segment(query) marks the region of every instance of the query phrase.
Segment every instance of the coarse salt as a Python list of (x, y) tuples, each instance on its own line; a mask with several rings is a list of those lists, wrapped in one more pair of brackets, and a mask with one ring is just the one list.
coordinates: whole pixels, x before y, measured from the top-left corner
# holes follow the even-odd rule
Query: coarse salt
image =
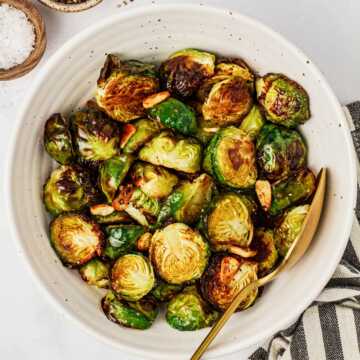
[(35, 33), (33, 24), (29, 21), (24, 12), (21, 11), (7, 4), (0, 4), (0, 69), (6, 70), (24, 62), (27, 59), (34, 48), (35, 40)]

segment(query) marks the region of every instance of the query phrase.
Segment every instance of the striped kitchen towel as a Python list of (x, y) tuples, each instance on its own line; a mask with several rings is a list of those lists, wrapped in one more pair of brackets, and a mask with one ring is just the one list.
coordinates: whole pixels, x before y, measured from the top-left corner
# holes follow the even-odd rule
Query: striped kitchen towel
[[(342, 259), (333, 276), (321, 294), (301, 316), (298, 321), (287, 329), (276, 334), (267, 345), (260, 348), (249, 357), (250, 360), (360, 360), (360, 224), (360, 187), (358, 183), (358, 196), (351, 236)], [(344, 109), (349, 120), (355, 147), (358, 156), (360, 160), (360, 101), (348, 105)]]

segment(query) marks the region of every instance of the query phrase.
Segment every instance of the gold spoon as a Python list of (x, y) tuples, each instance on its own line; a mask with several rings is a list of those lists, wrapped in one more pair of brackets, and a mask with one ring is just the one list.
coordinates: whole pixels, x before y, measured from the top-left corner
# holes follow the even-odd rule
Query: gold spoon
[(238, 307), (245, 295), (256, 287), (261, 287), (275, 279), (280, 273), (291, 268), (304, 254), (309, 246), (313, 238), (317, 228), (323, 206), (326, 187), (326, 169), (322, 168), (318, 175), (318, 181), (317, 188), (307, 215), (304, 220), (301, 231), (289, 249), (279, 266), (272, 272), (264, 277), (257, 280), (251, 283), (240, 291), (233, 300), (227, 309), (212, 328), (206, 337), (202, 342), (191, 358), (191, 360), (199, 360), (213, 340), (228, 320)]

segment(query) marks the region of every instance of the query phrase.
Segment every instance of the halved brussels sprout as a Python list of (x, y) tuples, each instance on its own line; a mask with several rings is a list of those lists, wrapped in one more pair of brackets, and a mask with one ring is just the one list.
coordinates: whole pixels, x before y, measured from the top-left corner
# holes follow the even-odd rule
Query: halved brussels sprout
[(296, 239), (302, 229), (302, 225), (309, 210), (310, 206), (308, 205), (302, 205), (293, 208), (286, 211), (279, 226), (275, 230), (275, 243), (279, 253), (281, 256), (285, 256), (292, 244)]
[(136, 249), (137, 241), (144, 232), (143, 226), (137, 225), (113, 225), (105, 227), (106, 241), (106, 245), (102, 255), (111, 260), (115, 260), (120, 256), (130, 252)]
[(275, 246), (274, 233), (273, 231), (269, 229), (260, 228), (255, 231), (253, 240), (251, 244), (251, 249), (254, 249), (256, 251), (256, 255), (252, 258), (258, 265), (258, 275), (261, 277), (271, 272), (275, 265), (277, 261), (278, 257), (278, 252)]
[(128, 185), (120, 187), (118, 196), (114, 200), (112, 204), (115, 209), (119, 211), (126, 211), (131, 217), (142, 225), (147, 226), (149, 225), (148, 221), (156, 218), (160, 210), (160, 206), (159, 202), (155, 199), (149, 197), (140, 189), (129, 183)]
[(47, 211), (53, 215), (57, 215), (64, 212), (80, 210), (87, 206), (97, 202), (99, 199), (99, 195), (97, 191), (90, 181), (90, 176), (87, 171), (78, 165), (62, 165), (53, 171), (44, 186), (43, 195), (43, 200)]
[(134, 159), (131, 155), (121, 154), (122, 155), (117, 155), (105, 161), (100, 165), (99, 170), (99, 186), (109, 202), (113, 200), (120, 185), (124, 179), (127, 174)]
[(155, 165), (160, 165), (169, 168), (188, 173), (195, 173), (200, 170), (201, 160), (201, 145), (196, 140), (189, 138), (184, 139), (176, 138), (170, 131), (163, 131), (144, 146), (139, 153), (139, 157), (141, 160), (149, 162)]
[(74, 267), (82, 265), (86, 263), (96, 256), (100, 256), (103, 248), (104, 237), (99, 225), (84, 215), (78, 214), (64, 214), (54, 218), (50, 224), (50, 241), (54, 249), (64, 265), (70, 267)]
[(136, 302), (128, 302), (118, 299), (113, 291), (109, 291), (101, 301), (101, 305), (104, 313), (109, 320), (123, 326), (136, 329), (143, 330), (150, 328), (157, 316), (159, 311), (157, 302), (151, 297), (145, 297)]
[(204, 79), (211, 77), (214, 73), (215, 61), (215, 55), (194, 49), (184, 49), (174, 53), (161, 65), (160, 70), (161, 77), (167, 88), (172, 93), (181, 97), (189, 97), (194, 94)]
[(87, 284), (101, 288), (108, 288), (110, 283), (109, 274), (109, 265), (96, 258), (83, 265), (79, 270), (81, 277)]
[[(237, 294), (243, 289), (251, 283), (257, 280), (257, 264), (253, 262), (232, 254), (219, 253), (213, 256), (207, 269), (204, 273), (201, 279), (201, 290), (203, 297), (213, 305), (217, 309), (224, 312)], [(244, 310), (253, 304), (258, 294), (258, 289), (254, 288), (249, 292), (245, 290), (244, 297), (237, 310)]]
[(110, 224), (127, 223), (131, 222), (131, 217), (124, 211), (117, 211), (111, 206), (113, 205), (105, 204), (98, 204), (90, 207), (90, 213), (92, 217), (97, 223), (102, 224)]
[(189, 106), (182, 102), (174, 98), (169, 98), (165, 100), (149, 109), (148, 110), (149, 117), (158, 121), (164, 126), (184, 135), (191, 135), (195, 134), (197, 130), (197, 126), (196, 117), (194, 110)]
[(296, 82), (281, 74), (268, 74), (263, 77), (256, 80), (256, 85), (257, 97), (260, 105), (263, 107), (268, 120), (277, 124), (287, 127), (294, 127), (303, 123), (310, 118), (310, 108), (308, 95), (303, 87)]
[(152, 266), (147, 258), (139, 254), (126, 254), (117, 259), (111, 271), (111, 288), (123, 299), (129, 301), (137, 301), (143, 297), (151, 291), (155, 284), (155, 278)]
[(137, 162), (133, 166), (130, 174), (134, 184), (138, 187), (148, 196), (155, 199), (161, 199), (167, 197), (172, 191), (174, 187), (178, 182), (177, 176), (164, 168), (147, 163)]
[(306, 164), (307, 148), (305, 143), (300, 133), (295, 130), (287, 129), (271, 124), (266, 124), (263, 127), (258, 137), (256, 146), (257, 150), (257, 163), (262, 173), (271, 181), (282, 179), (287, 177), (295, 171), (301, 168)]
[(171, 300), (167, 306), (166, 316), (166, 320), (171, 327), (181, 331), (191, 331), (201, 329), (205, 327), (212, 326), (219, 316), (219, 313), (213, 309), (202, 299), (195, 286), (189, 286)]
[(127, 122), (141, 117), (145, 115), (145, 111), (142, 104), (143, 100), (149, 95), (157, 92), (159, 87), (159, 82), (156, 76), (155, 66), (151, 64), (147, 64), (136, 60), (121, 61), (117, 55), (109, 54), (99, 76), (96, 97), (98, 105), (112, 118), (120, 122)]
[(251, 110), (242, 121), (240, 125), (239, 129), (243, 130), (250, 138), (254, 140), (257, 137), (265, 123), (265, 121), (259, 108), (257, 105), (254, 105)]
[(72, 161), (74, 157), (74, 153), (72, 143), (71, 135), (68, 126), (64, 117), (60, 113), (54, 114), (46, 121), (44, 131), (44, 145), (45, 149), (51, 157), (61, 164), (68, 164)]
[(218, 77), (224, 77), (224, 78), (233, 76), (237, 76), (252, 84), (253, 84), (255, 77), (253, 72), (246, 62), (239, 58), (231, 58), (221, 57), (217, 59), (217, 63), (215, 69), (215, 76)]
[(305, 201), (311, 197), (315, 190), (316, 186), (316, 180), (314, 175), (311, 170), (307, 169), (303, 169), (292, 175), (289, 179), (284, 180), (280, 180), (277, 182), (272, 184), (272, 201), (271, 206), (269, 210), (270, 215), (278, 215), (284, 209), (301, 201)]
[(185, 181), (171, 194), (162, 207), (158, 217), (158, 223), (161, 223), (171, 216), (173, 218), (178, 222), (190, 224), (197, 222), (203, 209), (207, 207), (211, 200), (215, 185), (211, 177), (207, 174), (203, 174), (192, 181)]
[(181, 223), (175, 223), (167, 226), (161, 230), (156, 231), (151, 240), (149, 252), (149, 256), (153, 265), (162, 279), (171, 284), (180, 284), (198, 279), (202, 274), (207, 264), (209, 253), (209, 247), (200, 234), (186, 225)]
[(251, 218), (251, 213), (247, 206), (247, 204), (243, 198), (233, 193), (229, 193), (221, 196), (214, 200), (208, 213), (206, 221), (206, 228), (208, 237), (213, 249), (216, 250), (222, 250), (227, 247), (230, 249), (233, 247), (238, 247), (244, 250), (248, 249), (251, 243), (253, 235), (253, 224)]
[(123, 132), (121, 142), (121, 146), (125, 154), (131, 154), (138, 151), (138, 150), (155, 136), (159, 132), (161, 127), (159, 123), (153, 120), (149, 119), (140, 119), (131, 124), (125, 124), (123, 127)]
[(212, 86), (208, 94), (202, 107), (202, 112), (204, 120), (208, 127), (223, 127), (231, 125), (240, 124), (242, 120), (251, 110), (253, 103), (253, 99), (251, 93), (251, 88), (247, 82), (238, 76), (232, 76), (216, 82)]
[(88, 109), (81, 111), (77, 111), (71, 115), (70, 119), (71, 123), (71, 127), (73, 134), (74, 144), (78, 156), (85, 164), (96, 166), (102, 161), (109, 159), (118, 154), (119, 140), (119, 131), (116, 125), (101, 112)]
[(219, 131), (211, 140), (205, 151), (205, 156), (203, 166), (205, 170), (216, 178), (221, 184), (236, 188), (247, 188), (252, 187), (255, 183), (257, 175), (255, 147), (250, 137), (241, 130), (234, 127), (229, 127)]
[(169, 284), (160, 280), (152, 291), (151, 294), (160, 302), (167, 302), (171, 300), (174, 296), (182, 291), (183, 287), (182, 285)]

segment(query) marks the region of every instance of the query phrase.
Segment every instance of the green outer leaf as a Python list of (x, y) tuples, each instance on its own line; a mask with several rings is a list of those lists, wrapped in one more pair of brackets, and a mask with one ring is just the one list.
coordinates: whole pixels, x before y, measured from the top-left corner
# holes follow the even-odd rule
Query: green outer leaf
[(209, 174), (213, 176), (214, 176), (213, 167), (213, 155), (218, 141), (220, 137), (220, 135), (218, 131), (212, 138), (207, 146), (205, 150), (203, 162), (203, 169)]
[(156, 286), (151, 292), (151, 293), (157, 300), (161, 302), (165, 302), (169, 301), (177, 294), (182, 291), (183, 287), (182, 285), (169, 284), (163, 281), (158, 281), (157, 285)]
[(87, 284), (96, 286), (100, 288), (107, 288), (110, 282), (109, 275), (109, 265), (103, 262), (100, 259), (96, 258), (83, 265), (79, 270), (79, 272), (82, 278)]
[(118, 224), (127, 223), (131, 222), (131, 219), (128, 214), (124, 211), (115, 211), (109, 215), (104, 216), (98, 215), (91, 215), (91, 216), (97, 223), (102, 224)]
[(258, 106), (254, 105), (248, 115), (243, 119), (241, 124), (239, 128), (240, 129), (242, 130), (253, 139), (257, 137), (265, 123), (265, 121)]
[(174, 130), (184, 135), (191, 135), (197, 133), (197, 125), (196, 116), (194, 110), (189, 106), (178, 100), (174, 98), (168, 98), (168, 99), (154, 106), (153, 108), (149, 109), (149, 116), (154, 119), (160, 121), (164, 126)]

